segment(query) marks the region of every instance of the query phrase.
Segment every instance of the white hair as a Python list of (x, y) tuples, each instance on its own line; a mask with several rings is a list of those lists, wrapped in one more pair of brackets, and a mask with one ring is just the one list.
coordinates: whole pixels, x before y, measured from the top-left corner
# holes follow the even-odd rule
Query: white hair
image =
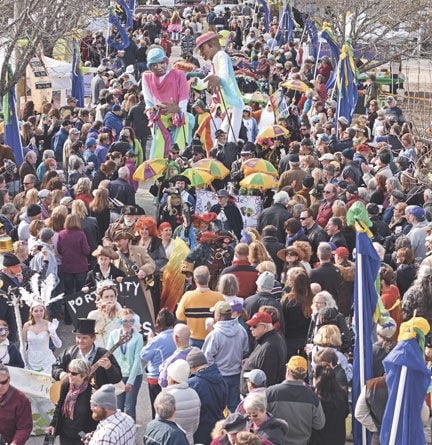
[(274, 194), (273, 201), (274, 203), (278, 203), (282, 204), (286, 206), (288, 204), (289, 200), (289, 196), (287, 192), (283, 191), (280, 191)]

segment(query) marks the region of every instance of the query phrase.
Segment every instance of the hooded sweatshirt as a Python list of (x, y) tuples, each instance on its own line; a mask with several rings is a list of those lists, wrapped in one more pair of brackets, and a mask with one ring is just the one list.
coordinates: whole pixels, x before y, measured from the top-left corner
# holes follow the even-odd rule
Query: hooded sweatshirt
[(216, 363), (222, 376), (228, 376), (240, 374), (241, 370), (241, 363), (245, 355), (249, 352), (248, 343), (248, 336), (245, 330), (235, 317), (234, 319), (222, 320), (218, 321), (214, 326), (214, 330), (208, 334), (202, 347), (202, 350), (206, 357), (209, 364)]

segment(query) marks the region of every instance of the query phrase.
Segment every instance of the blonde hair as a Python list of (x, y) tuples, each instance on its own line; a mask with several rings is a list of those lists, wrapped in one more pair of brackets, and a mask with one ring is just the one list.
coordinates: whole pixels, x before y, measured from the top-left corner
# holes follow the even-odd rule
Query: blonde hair
[(249, 250), (248, 261), (252, 264), (257, 264), (261, 263), (261, 262), (269, 259), (269, 255), (265, 247), (262, 243), (262, 242), (257, 240), (252, 242), (251, 242), (249, 246)]
[(313, 339), (313, 344), (324, 347), (333, 347), (340, 348), (342, 344), (341, 333), (339, 329), (336, 325), (324, 325), (319, 328)]
[(256, 269), (259, 273), (263, 273), (265, 271), (266, 271), (273, 273), (276, 277), (277, 273), (277, 269), (276, 266), (274, 262), (270, 260), (266, 260), (261, 262), (256, 266)]

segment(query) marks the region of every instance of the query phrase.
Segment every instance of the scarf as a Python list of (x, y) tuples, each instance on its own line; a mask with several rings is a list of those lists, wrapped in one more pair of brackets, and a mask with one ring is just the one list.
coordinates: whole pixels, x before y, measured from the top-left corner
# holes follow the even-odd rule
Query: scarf
[(76, 387), (72, 384), (69, 385), (69, 390), (66, 396), (63, 406), (62, 410), (62, 414), (68, 419), (73, 420), (73, 415), (75, 406), (78, 396), (84, 392), (87, 389), (89, 380), (85, 379), (83, 383), (80, 387)]
[(286, 241), (286, 247), (289, 247), (305, 233), (304, 228), (302, 228), (292, 236), (291, 237), (287, 236)]

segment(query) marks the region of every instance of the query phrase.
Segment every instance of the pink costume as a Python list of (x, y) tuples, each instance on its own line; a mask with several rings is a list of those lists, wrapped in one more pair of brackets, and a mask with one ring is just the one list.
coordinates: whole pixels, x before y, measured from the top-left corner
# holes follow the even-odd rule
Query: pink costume
[(189, 96), (189, 87), (184, 72), (176, 69), (171, 69), (167, 74), (159, 77), (150, 72), (143, 73), (143, 93), (147, 108), (159, 105), (163, 102), (174, 102), (178, 104), (180, 108), (180, 113), (161, 115), (159, 111), (149, 116), (150, 121), (153, 125), (153, 143), (151, 148), (150, 159), (167, 157), (170, 144), (176, 141), (182, 149), (185, 145), (185, 132), (179, 131), (185, 122), (186, 109)]

